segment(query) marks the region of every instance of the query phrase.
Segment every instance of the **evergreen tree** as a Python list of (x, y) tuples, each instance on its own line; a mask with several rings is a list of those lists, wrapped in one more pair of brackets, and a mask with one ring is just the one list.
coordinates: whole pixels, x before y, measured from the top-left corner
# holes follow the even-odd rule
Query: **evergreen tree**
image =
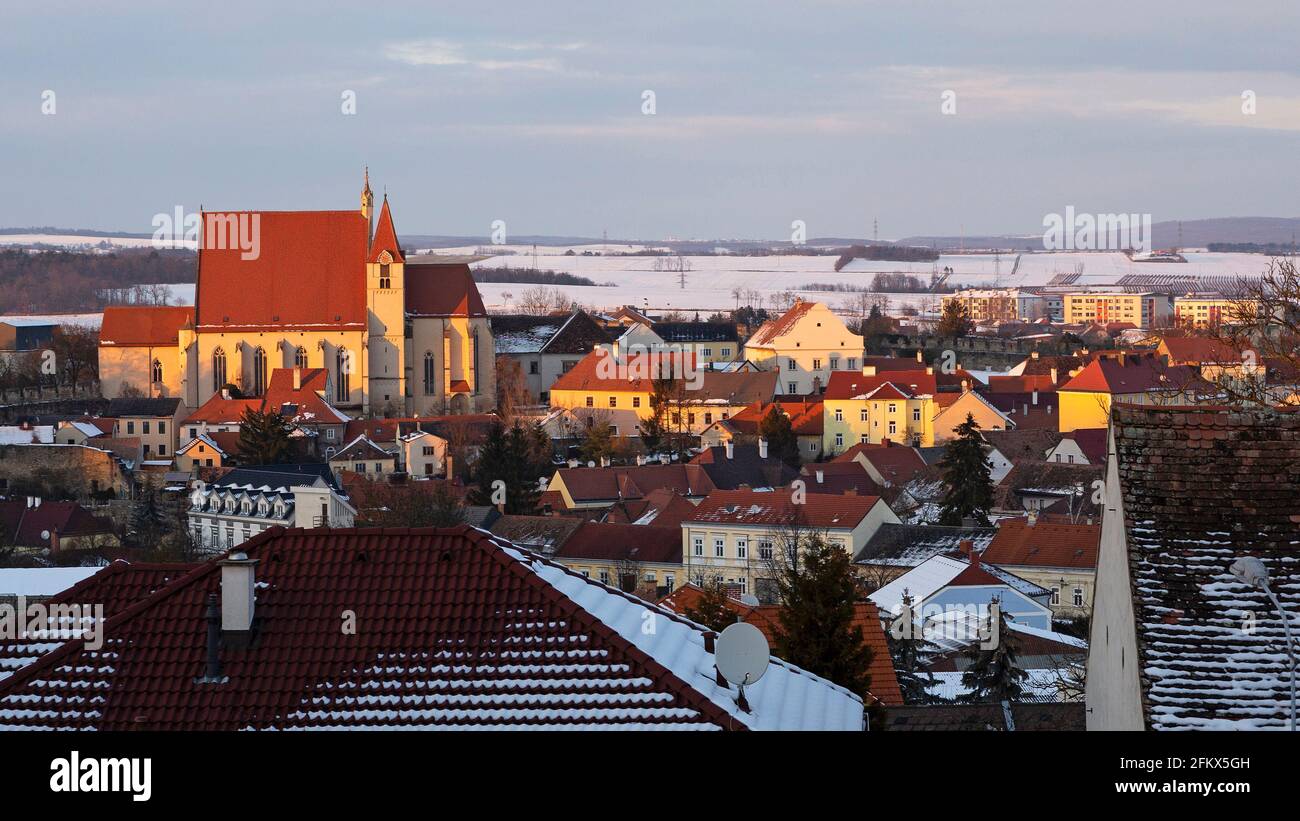
[(579, 449), (583, 460), (598, 463), (604, 458), (613, 456), (615, 452), (615, 440), (610, 426), (607, 420), (603, 418), (595, 418), (592, 423), (586, 430), (585, 435)]
[(292, 445), (287, 422), (278, 411), (267, 411), (265, 401), (256, 409), (246, 408), (240, 420), (239, 445), (239, 454), (244, 463), (256, 465), (283, 463), (289, 461)]
[(137, 546), (151, 548), (155, 547), (164, 529), (164, 514), (159, 506), (156, 495), (151, 487), (145, 485), (133, 505), (131, 513), (131, 532)]
[(961, 700), (970, 703), (999, 703), (1003, 701), (1016, 702), (1020, 700), (1023, 691), (1022, 684), (1029, 676), (1018, 664), (1020, 645), (1018, 636), (1009, 626), (1007, 617), (995, 599), (988, 620), (997, 619), (997, 631), (992, 637), (994, 646), (987, 650), (982, 648), (978, 639), (972, 646), (967, 654), (972, 663), (962, 675), (962, 684), (970, 690)]
[(777, 405), (773, 404), (759, 422), (758, 435), (767, 441), (769, 456), (779, 458), (793, 467), (799, 466), (800, 460), (797, 435), (793, 432), (790, 419)]
[(939, 465), (946, 488), (940, 516), (940, 525), (960, 526), (964, 517), (974, 517), (981, 526), (990, 526), (988, 512), (993, 504), (993, 486), (991, 478), (991, 466), (984, 454), (984, 442), (979, 432), (980, 427), (969, 413), (965, 421), (953, 429), (958, 437), (949, 442)]
[(790, 551), (792, 559), (776, 569), (776, 584), (781, 602), (776, 630), (774, 655), (865, 697), (870, 684), (869, 667), (873, 651), (865, 644), (861, 627), (854, 625), (857, 585), (851, 557), (846, 550), (828, 543), (817, 535), (802, 540), (796, 535), (794, 542), (804, 544)]
[(538, 479), (550, 468), (549, 461), (544, 465), (538, 461), (536, 434), (517, 423), (507, 431), (501, 421), (495, 421), (474, 467), (473, 476), (476, 485), (469, 493), (470, 503), (476, 505), (496, 505), (501, 499), (494, 491), (494, 483), (500, 481), (505, 484), (504, 512), (508, 514), (534, 514), (539, 496)]
[(911, 609), (910, 597), (904, 596), (905, 609), (896, 619), (887, 636), (891, 657), (905, 704), (935, 704), (944, 701), (938, 695), (930, 692), (938, 683), (926, 665), (928, 658), (939, 651), (938, 646), (924, 637), (921, 628), (914, 623), (914, 613)]
[(686, 617), (713, 630), (720, 632), (737, 621), (737, 615), (728, 605), (729, 598), (726, 592), (724, 582), (720, 576), (716, 576), (702, 586), (702, 594), (697, 607), (687, 607), (684, 612)]
[(939, 337), (944, 338), (959, 338), (971, 334), (974, 330), (974, 324), (965, 305), (957, 299), (950, 299), (944, 303), (940, 320), (936, 330)]

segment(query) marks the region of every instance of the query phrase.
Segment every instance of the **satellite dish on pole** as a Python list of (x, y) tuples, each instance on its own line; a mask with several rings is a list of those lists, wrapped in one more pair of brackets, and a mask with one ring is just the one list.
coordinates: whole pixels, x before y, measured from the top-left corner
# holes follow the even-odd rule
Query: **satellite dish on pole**
[(747, 622), (737, 622), (725, 628), (717, 638), (715, 648), (715, 666), (727, 681), (740, 687), (754, 684), (762, 678), (769, 664), (770, 650), (767, 640), (759, 629)]
[(746, 593), (741, 595), (740, 600), (741, 603), (747, 606), (755, 607), (760, 606), (761, 603), (755, 595)]

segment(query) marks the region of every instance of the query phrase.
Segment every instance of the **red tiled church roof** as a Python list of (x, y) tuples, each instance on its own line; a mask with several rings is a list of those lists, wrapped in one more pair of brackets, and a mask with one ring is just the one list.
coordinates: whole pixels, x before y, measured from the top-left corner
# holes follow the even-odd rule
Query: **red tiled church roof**
[(400, 247), (393, 223), (387, 197), (385, 196), (379, 217), (371, 243), (370, 251), (367, 261), (373, 263), (378, 263), (383, 252), (387, 251), (393, 262), (399, 263), (404, 262), (404, 256)]
[(486, 317), (487, 313), (468, 265), (461, 263), (447, 264), (417, 256), (407, 258), (405, 269), (405, 307), (409, 316), (449, 317)]
[[(197, 324), (200, 330), (291, 329), (322, 330), (367, 328), (365, 277), (368, 223), (359, 211), (204, 212), (205, 238), (200, 250), (196, 296)], [(213, 217), (257, 217), (257, 258), (243, 259), (240, 247), (217, 248), (207, 229)]]
[(181, 328), (194, 322), (194, 308), (189, 306), (107, 306), (104, 311), (98, 344), (125, 347), (166, 347), (175, 348), (178, 344), (178, 333)]

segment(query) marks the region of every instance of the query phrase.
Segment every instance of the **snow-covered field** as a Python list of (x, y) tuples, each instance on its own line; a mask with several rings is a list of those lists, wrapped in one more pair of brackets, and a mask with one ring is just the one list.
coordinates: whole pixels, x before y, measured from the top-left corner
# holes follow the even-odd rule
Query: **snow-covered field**
[(80, 314), (10, 315), (0, 315), (0, 322), (6, 322), (16, 325), (32, 325), (57, 324), (98, 329), (102, 323), (102, 313), (82, 313)]
[(136, 248), (151, 247), (152, 237), (133, 238), (129, 237), (110, 237), (40, 234), (0, 234), (0, 246), (15, 245), (43, 245), (64, 248), (68, 250), (81, 250), (123, 248)]
[[(581, 276), (599, 284), (592, 286), (555, 286), (582, 305), (601, 310), (628, 304), (657, 311), (711, 311), (734, 309), (737, 304), (777, 305), (778, 295), (788, 291), (847, 311), (857, 295), (853, 293), (805, 289), (812, 283), (867, 288), (876, 273), (895, 272), (914, 274), (927, 282), (934, 272), (952, 268), (948, 283), (960, 287), (993, 286), (1010, 287), (1044, 285), (1058, 275), (1079, 273), (1078, 286), (1109, 285), (1128, 275), (1179, 276), (1257, 276), (1265, 269), (1269, 258), (1260, 255), (1187, 252), (1187, 264), (1133, 263), (1122, 253), (945, 254), (935, 263), (870, 262), (856, 259), (839, 272), (834, 271), (835, 256), (783, 256), (751, 257), (732, 255), (686, 256), (685, 289), (677, 272), (654, 269), (677, 258), (644, 256), (582, 255), (583, 249), (621, 251), (645, 246), (575, 246), (575, 255), (564, 255), (565, 248), (537, 248), (535, 256), (531, 246), (506, 246), (517, 253), (494, 256), (471, 264), (476, 269), (536, 267)], [(516, 307), (523, 293), (538, 286), (524, 283), (479, 283), (479, 289), (490, 312), (506, 312)], [(938, 297), (926, 294), (888, 294), (891, 310), (909, 306), (925, 310), (938, 309)], [(194, 304), (194, 285), (168, 285), (171, 304)], [(438, 254), (474, 255), (481, 247), (439, 249)], [(755, 300), (747, 292), (757, 292)]]

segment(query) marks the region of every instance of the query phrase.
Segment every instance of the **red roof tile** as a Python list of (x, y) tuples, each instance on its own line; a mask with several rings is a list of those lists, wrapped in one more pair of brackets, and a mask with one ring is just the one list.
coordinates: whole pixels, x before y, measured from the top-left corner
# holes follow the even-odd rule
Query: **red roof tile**
[(407, 257), (405, 269), (405, 308), (408, 315), (440, 317), (486, 317), (487, 313), (478, 290), (468, 266), (462, 263), (442, 263), (419, 256)]
[[(923, 370), (908, 371), (887, 371), (869, 377), (858, 372), (838, 371), (831, 374), (823, 400), (844, 400), (863, 397), (886, 399), (891, 398), (898, 399), (937, 393), (936, 376)], [(888, 385), (884, 392), (876, 395), (870, 394)]]
[(181, 328), (194, 322), (194, 308), (189, 306), (109, 306), (104, 309), (98, 344), (125, 347), (164, 347), (175, 348), (178, 344), (178, 334)]
[(559, 559), (579, 560), (583, 559), (613, 561), (682, 564), (682, 538), (679, 530), (661, 527), (649, 527), (627, 524), (606, 523), (586, 521), (560, 547), (555, 557)]
[(654, 490), (670, 489), (685, 496), (703, 496), (715, 490), (715, 485), (702, 466), (687, 464), (634, 466), (595, 468), (563, 468), (557, 472), (574, 501), (580, 503), (643, 497)]
[[(734, 689), (716, 684), (713, 652), (702, 627), (466, 526), (444, 530), (286, 530), (274, 527), (241, 546), (256, 564), (256, 602), (251, 643), (225, 633), (218, 648), (220, 679), (206, 680), (206, 613), (208, 596), (221, 596), (222, 565), (210, 561), (107, 620), (103, 651), (89, 650), (82, 640), (69, 641), (0, 683), (0, 726), (34, 728), (215, 730), (387, 728), (862, 729), (862, 702), (843, 689), (774, 658), (760, 682), (746, 688), (749, 713), (736, 706)], [(112, 694), (104, 699), (69, 698), (73, 689)], [(339, 628), (340, 613), (355, 615), (355, 634)]]
[[(284, 212), (204, 212), (205, 236), (199, 255), (196, 295), (197, 326), (208, 331), (254, 329), (363, 329), (368, 326), (365, 287), (365, 265), (368, 225), (359, 211), (292, 211)], [(242, 260), (240, 247), (218, 248), (208, 231), (214, 217), (258, 218), (257, 258)]]
[(1123, 362), (1112, 358), (1096, 358), (1079, 373), (1060, 387), (1061, 391), (1098, 392), (1116, 394), (1128, 394), (1159, 390), (1174, 390), (1187, 386), (1197, 380), (1196, 370), (1183, 366), (1167, 367), (1150, 356), (1129, 356), (1124, 357)]
[(799, 300), (780, 317), (766, 321), (756, 330), (746, 343), (747, 346), (758, 346), (770, 344), (774, 340), (787, 333), (814, 307), (816, 303)]
[(720, 491), (709, 494), (684, 521), (692, 523), (751, 524), (779, 526), (796, 523), (816, 528), (833, 529), (854, 529), (880, 500), (877, 496), (808, 494), (803, 504), (794, 504), (791, 493), (780, 491)]
[(695, 358), (694, 353), (676, 354), (643, 353), (617, 357), (607, 349), (599, 348), (586, 355), (552, 384), (551, 390), (596, 391), (653, 392), (655, 380), (661, 378), (681, 378), (688, 368), (694, 368)]
[(273, 369), (264, 396), (226, 399), (219, 392), (183, 420), (182, 425), (205, 423), (210, 424), (234, 424), (240, 422), (245, 410), (257, 410), (265, 404), (266, 411), (283, 412), (289, 420), (302, 425), (347, 423), (350, 418), (329, 404), (320, 394), (325, 391), (329, 373), (323, 368), (307, 368), (300, 371), (300, 389), (293, 389), (294, 369)]
[(1101, 528), (1099, 524), (1071, 524), (1053, 520), (1040, 520), (1031, 527), (1026, 518), (1009, 518), (998, 521), (998, 530), (982, 555), (982, 560), (993, 565), (1027, 566), (1057, 568), (1095, 569), (1098, 561)]
[(38, 507), (28, 507), (26, 500), (0, 501), (0, 523), (12, 544), (25, 547), (40, 546), (49, 546), (54, 534), (64, 537), (111, 533), (114, 529), (111, 520), (96, 517), (77, 503), (68, 501), (42, 501)]

